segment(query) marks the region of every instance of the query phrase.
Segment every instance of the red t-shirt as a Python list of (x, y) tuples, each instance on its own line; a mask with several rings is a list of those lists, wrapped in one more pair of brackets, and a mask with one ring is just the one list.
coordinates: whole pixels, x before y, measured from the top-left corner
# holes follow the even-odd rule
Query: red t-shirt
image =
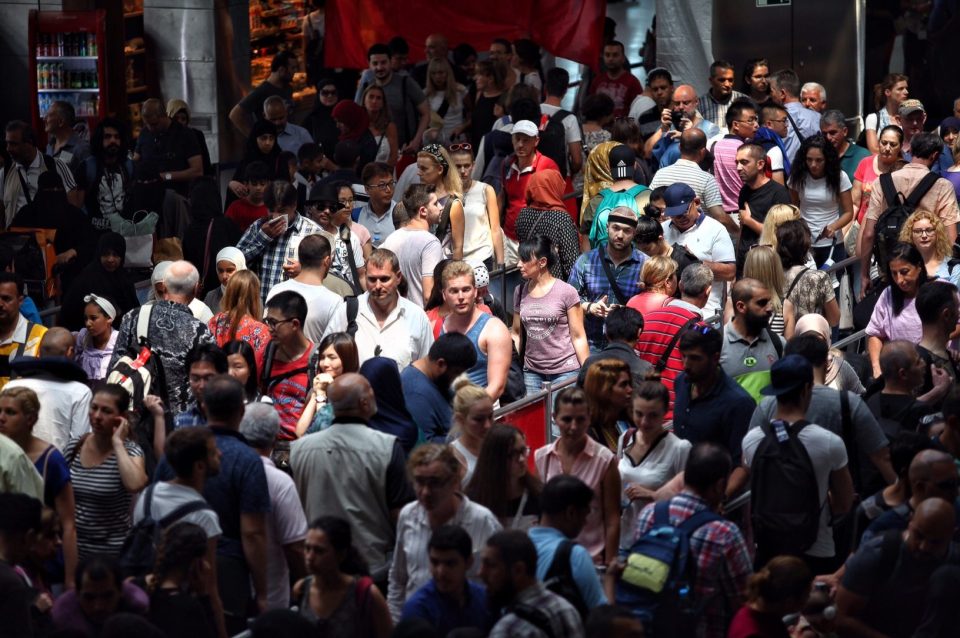
[[(302, 369), (300, 372), (283, 378), (269, 387), (269, 394), (280, 417), (280, 431), (277, 439), (289, 441), (296, 439), (296, 424), (303, 411), (305, 399), (308, 391), (312, 386), (312, 379), (308, 378), (307, 370), (313, 347), (312, 342), (304, 354), (295, 361), (285, 362), (274, 360), (270, 372), (270, 378), (280, 377), (291, 371)], [(264, 384), (268, 385), (271, 379), (264, 379)]]
[(627, 115), (633, 101), (643, 90), (639, 80), (628, 71), (623, 73), (617, 79), (612, 79), (604, 72), (598, 75), (590, 85), (589, 94), (603, 93), (609, 96), (614, 102), (614, 117), (622, 117)]
[(731, 623), (727, 638), (789, 638), (790, 634), (783, 623), (782, 618), (769, 614), (758, 612), (744, 605), (738, 610)]
[(553, 160), (536, 151), (532, 165), (521, 172), (516, 164), (516, 156), (511, 154), (506, 163), (506, 178), (504, 182), (504, 190), (506, 194), (506, 202), (507, 208), (503, 226), (505, 235), (516, 242), (518, 238), (516, 232), (516, 222), (520, 211), (526, 204), (526, 193), (527, 185), (534, 172), (541, 170), (553, 169), (559, 172), (559, 168)]
[(269, 209), (264, 205), (255, 206), (243, 199), (237, 199), (228, 208), (225, 214), (226, 217), (236, 223), (242, 232), (259, 219), (267, 215)]

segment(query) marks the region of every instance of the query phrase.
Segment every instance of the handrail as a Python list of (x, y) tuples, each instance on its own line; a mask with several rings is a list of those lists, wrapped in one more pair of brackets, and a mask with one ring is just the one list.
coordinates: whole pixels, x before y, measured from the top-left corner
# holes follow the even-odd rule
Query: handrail
[(723, 511), (725, 515), (726, 515), (744, 506), (750, 502), (751, 495), (751, 491), (747, 490), (724, 504)]
[(865, 329), (851, 334), (839, 340), (831, 346), (833, 348), (840, 349), (854, 343), (856, 343), (867, 336)]
[(840, 261), (835, 263), (827, 269), (826, 268), (825, 272), (831, 273), (839, 271), (844, 269), (859, 262), (860, 258), (857, 256), (850, 256)]

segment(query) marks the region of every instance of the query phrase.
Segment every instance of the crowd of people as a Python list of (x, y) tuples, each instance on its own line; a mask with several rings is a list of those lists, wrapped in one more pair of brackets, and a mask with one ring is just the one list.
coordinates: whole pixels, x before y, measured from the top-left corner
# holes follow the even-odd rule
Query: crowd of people
[[(611, 33), (597, 74), (582, 85), (573, 112), (562, 108), (571, 78), (561, 67), (545, 69), (532, 41), (494, 39), (486, 56), (435, 33), (426, 40), (427, 60), (411, 67), (402, 38), (369, 48), (369, 69), (347, 86), (342, 73), (310, 67), (318, 98), (302, 124), (291, 122), (291, 79), (301, 62), (286, 52), (274, 57), (269, 77), (229, 112), (246, 145), (222, 198), (202, 135), (191, 127), (185, 101), (142, 103), (143, 131), (131, 141), (125, 122), (105, 117), (87, 141), (74, 132), (71, 105), (57, 102), (45, 118), (46, 149), (24, 121), (8, 121), (1, 193), (6, 227), (29, 234), (52, 229), (49, 266), (39, 285), (21, 244), (0, 243), (0, 631), (12, 636), (233, 636), (448, 636), (947, 637), (960, 621), (960, 520), (959, 251), (960, 114), (932, 123), (902, 74), (884, 79), (860, 141), (850, 138), (850, 114), (828, 108), (826, 87), (755, 58), (738, 79), (731, 63), (715, 61), (704, 95), (656, 67), (641, 86)], [(494, 411), (538, 392), (550, 423), (545, 446)], [(865, 330), (862, 350), (831, 345), (856, 330)], [(60, 301), (52, 321), (38, 312)]]

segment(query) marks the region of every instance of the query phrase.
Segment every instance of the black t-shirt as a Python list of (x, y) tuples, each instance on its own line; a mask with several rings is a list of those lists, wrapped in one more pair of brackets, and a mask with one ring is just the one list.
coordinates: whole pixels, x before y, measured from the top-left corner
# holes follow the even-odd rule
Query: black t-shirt
[(867, 400), (867, 404), (877, 420), (888, 439), (892, 439), (901, 431), (917, 432), (921, 418), (937, 411), (935, 406), (922, 402), (911, 396), (891, 394), (885, 394), (881, 392), (874, 395)]
[[(738, 200), (738, 210), (744, 210), (747, 203), (749, 205), (752, 219), (762, 224), (769, 209), (776, 204), (790, 204), (791, 200), (789, 192), (786, 187), (770, 179), (766, 184), (755, 190), (746, 185), (741, 188)], [(738, 253), (745, 254), (748, 249), (758, 241), (760, 235), (745, 226), (741, 226), (741, 232)], [(742, 263), (742, 259), (738, 259), (738, 263)]]
[(270, 97), (276, 95), (280, 96), (287, 102), (292, 104), (293, 100), (293, 93), (291, 88), (281, 88), (277, 87), (268, 81), (264, 81), (253, 90), (239, 102), (239, 106), (253, 116), (255, 121), (263, 120), (263, 104)]
[[(141, 132), (137, 144), (137, 151), (143, 164), (150, 164), (161, 174), (183, 170), (189, 167), (189, 159), (196, 156), (201, 156), (198, 138), (194, 132), (175, 121), (171, 121), (167, 129), (158, 133), (154, 133), (145, 128)], [(174, 189), (186, 197), (189, 184), (185, 182), (168, 182), (166, 186)]]
[(33, 635), (31, 608), (34, 593), (7, 562), (0, 560), (0, 619), (3, 623), (4, 627), (3, 635), (10, 638), (28, 638)]

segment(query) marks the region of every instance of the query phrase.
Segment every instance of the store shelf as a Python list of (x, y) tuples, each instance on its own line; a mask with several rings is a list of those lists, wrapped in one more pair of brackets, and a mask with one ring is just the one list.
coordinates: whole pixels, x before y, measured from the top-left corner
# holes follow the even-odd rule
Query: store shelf
[(137, 93), (146, 92), (148, 89), (148, 87), (144, 85), (145, 86), (138, 86), (126, 89), (126, 94)]
[(53, 61), (72, 61), (85, 60), (96, 61), (99, 56), (39, 56), (36, 58), (38, 62)]
[(125, 50), (124, 52), (125, 56), (130, 57), (140, 55), (145, 55), (147, 49), (138, 49), (134, 50)]
[(140, 11), (136, 11), (124, 14), (124, 19), (128, 19), (132, 18), (141, 17), (143, 16), (143, 12), (141, 9)]
[(38, 89), (38, 93), (100, 93), (100, 88), (85, 88), (81, 89), (69, 88), (49, 88), (47, 89)]

